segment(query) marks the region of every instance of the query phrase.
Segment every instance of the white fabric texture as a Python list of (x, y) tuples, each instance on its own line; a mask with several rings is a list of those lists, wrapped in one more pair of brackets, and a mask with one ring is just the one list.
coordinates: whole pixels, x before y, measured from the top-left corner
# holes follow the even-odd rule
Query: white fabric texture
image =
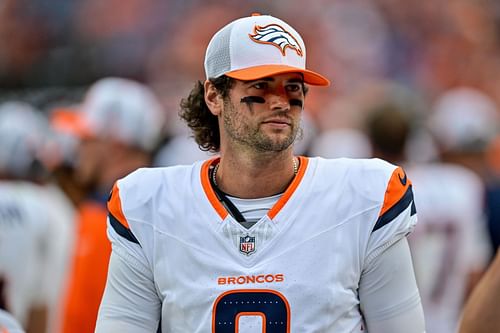
[[(288, 199), (279, 210), (267, 213), (251, 229), (245, 229), (229, 215), (220, 215), (215, 208), (213, 198), (202, 184), (209, 184), (205, 161), (193, 165), (139, 170), (118, 182), (112, 196), (117, 196), (126, 222), (119, 227), (110, 225), (108, 234), (113, 244), (113, 249), (107, 286), (100, 310), (96, 332), (150, 332), (155, 330), (161, 317), (161, 332), (203, 332), (234, 323), (222, 319), (231, 312), (228, 307), (237, 306), (231, 301), (272, 300), (280, 315), (271, 325), (288, 325), (292, 331), (309, 332), (372, 332), (380, 332), (377, 327), (398, 327), (384, 333), (401, 332), (398, 322), (406, 316), (417, 323), (421, 322), (420, 304), (406, 248), (396, 244), (412, 230), (416, 222), (412, 201), (392, 205), (398, 212), (379, 224), (382, 207), (387, 207), (386, 192), (397, 190), (389, 181), (400, 168), (379, 160), (361, 160), (312, 158), (302, 160), (296, 187), (291, 194), (286, 192), (276, 205)], [(239, 322), (239, 332), (254, 332), (260, 321), (251, 316), (242, 315), (251, 319)], [(399, 259), (408, 261), (386, 271), (386, 258), (394, 251)], [(385, 283), (387, 279), (399, 282), (403, 292)], [(268, 311), (258, 305), (249, 305), (254, 312)], [(361, 292), (361, 286), (374, 286), (373, 292)], [(138, 243), (125, 239), (129, 231), (135, 236)], [(411, 196), (411, 187), (405, 182), (406, 193)], [(237, 307), (236, 313), (251, 311)]]

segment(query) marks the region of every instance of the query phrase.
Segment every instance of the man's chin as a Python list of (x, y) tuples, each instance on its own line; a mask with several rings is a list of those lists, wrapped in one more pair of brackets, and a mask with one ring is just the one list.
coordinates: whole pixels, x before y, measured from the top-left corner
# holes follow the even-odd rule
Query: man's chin
[(259, 143), (260, 144), (256, 145), (259, 150), (265, 152), (263, 151), (272, 152), (280, 152), (288, 149), (293, 144), (294, 140), (287, 137), (288, 138), (277, 139), (275, 138), (259, 142)]

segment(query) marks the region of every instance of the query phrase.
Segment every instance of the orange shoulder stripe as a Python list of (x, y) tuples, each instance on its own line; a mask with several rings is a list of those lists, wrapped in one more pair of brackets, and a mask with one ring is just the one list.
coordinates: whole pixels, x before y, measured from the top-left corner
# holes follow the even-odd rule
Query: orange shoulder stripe
[(392, 174), (387, 186), (384, 199), (383, 205), (379, 214), (381, 216), (397, 203), (398, 203), (405, 194), (411, 184), (411, 182), (407, 177), (405, 172), (401, 167), (397, 167)]
[(117, 185), (116, 181), (111, 192), (110, 197), (107, 204), (109, 212), (124, 226), (128, 229), (130, 229), (127, 221), (123, 213), (121, 204), (121, 200), (119, 194), (119, 189)]

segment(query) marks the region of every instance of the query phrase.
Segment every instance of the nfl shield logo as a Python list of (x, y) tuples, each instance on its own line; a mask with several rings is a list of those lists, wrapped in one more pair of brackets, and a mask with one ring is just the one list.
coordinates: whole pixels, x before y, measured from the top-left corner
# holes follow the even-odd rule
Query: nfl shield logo
[(249, 255), (255, 251), (255, 237), (252, 237), (248, 235), (247, 235), (243, 237), (240, 237), (240, 247), (239, 245), (240, 252), (246, 255)]

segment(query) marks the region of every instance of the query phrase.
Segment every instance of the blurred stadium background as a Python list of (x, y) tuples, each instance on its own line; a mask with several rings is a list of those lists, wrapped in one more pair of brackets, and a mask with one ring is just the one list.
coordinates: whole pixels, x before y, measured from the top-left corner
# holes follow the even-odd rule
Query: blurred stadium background
[(500, 4), (493, 0), (439, 0), (423, 3), (415, 0), (397, 1), (393, 0), (313, 1), (306, 5), (301, 1), (208, 1), (110, 0), (105, 2), (96, 0), (4, 0), (0, 8), (0, 83), (2, 99), (18, 98), (26, 100), (43, 109), (62, 100), (78, 100), (83, 90), (96, 79), (106, 76), (116, 76), (132, 78), (152, 85), (170, 111), (176, 107), (178, 96), (183, 95), (195, 79), (202, 79), (204, 49), (213, 31), (235, 18), (255, 11), (273, 14), (294, 23), (307, 42), (309, 66), (327, 75), (334, 82), (330, 89), (319, 92), (312, 97), (307, 109), (314, 113), (330, 111), (329, 104), (340, 96), (356, 94), (361, 87), (373, 81), (391, 79), (421, 94), (430, 102), (444, 90), (460, 85), (474, 86), (500, 102), (500, 62), (499, 58)]
[[(59, 111), (76, 112), (93, 83), (105, 77), (119, 77), (141, 82), (152, 90), (160, 102), (164, 121), (160, 139), (149, 164), (160, 166), (189, 162), (207, 156), (198, 151), (178, 118), (179, 101), (188, 94), (195, 81), (204, 79), (203, 59), (206, 46), (213, 33), (231, 20), (257, 12), (273, 15), (291, 23), (301, 34), (306, 42), (308, 67), (328, 77), (333, 85), (324, 89), (311, 89), (306, 104), (304, 119), (304, 137), (297, 147), (297, 154), (331, 157), (377, 157), (368, 126), (372, 112), (383, 104), (390, 104), (408, 117), (410, 130), (408, 140), (404, 142), (404, 156), (395, 157), (394, 163), (425, 163), (445, 160), (468, 168), (481, 180), (484, 191), (478, 199), (484, 205), (477, 225), (484, 237), (476, 238), (475, 263), (463, 269), (479, 275), (500, 243), (500, 110), (500, 2), (495, 0), (317, 0), (308, 2), (295, 0), (258, 1), (164, 0), (2, 0), (0, 4), (0, 102), (25, 102), (49, 119), (56, 130), (67, 131), (74, 135), (78, 130), (67, 128), (70, 122), (57, 116)], [(65, 163), (76, 169), (78, 139), (60, 142), (59, 150), (71, 150), (60, 154), (71, 161), (44, 161), (48, 170), (54, 170), (54, 163)], [(59, 182), (79, 212), (79, 204), (95, 189), (79, 184)], [(466, 296), (473, 284), (473, 279), (460, 287)], [(396, 132), (388, 141), (403, 140)], [(436, 258), (436, 253), (426, 253), (426, 258)], [(449, 331), (429, 329), (428, 333)], [(393, 132), (388, 129), (381, 131), (388, 135)], [(9, 154), (0, 154), (0, 158), (9, 158)], [(387, 126), (399, 124), (388, 121)]]

